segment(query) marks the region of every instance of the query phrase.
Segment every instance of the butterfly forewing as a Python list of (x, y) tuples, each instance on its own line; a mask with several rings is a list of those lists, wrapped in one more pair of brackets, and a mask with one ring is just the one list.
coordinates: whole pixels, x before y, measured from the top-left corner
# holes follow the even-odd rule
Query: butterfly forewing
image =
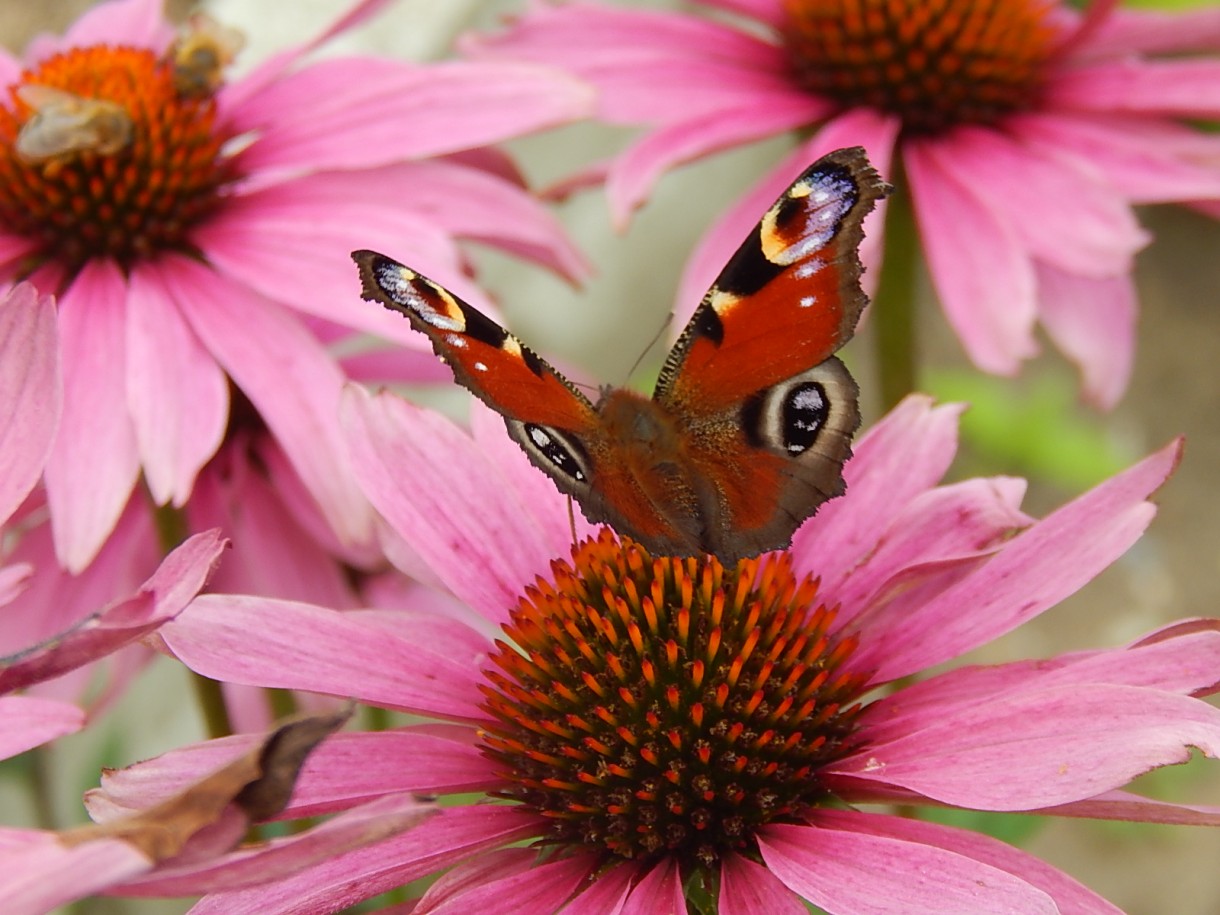
[(732, 257), (702, 301), (665, 364), (654, 395), (658, 401), (680, 403), (684, 411), (715, 413), (740, 401), (745, 396), (799, 374), (826, 360), (850, 338), (866, 301), (859, 282), (861, 270), (857, 250), (862, 237), (862, 220), (888, 189), (859, 147), (829, 153), (803, 173), (768, 211)]

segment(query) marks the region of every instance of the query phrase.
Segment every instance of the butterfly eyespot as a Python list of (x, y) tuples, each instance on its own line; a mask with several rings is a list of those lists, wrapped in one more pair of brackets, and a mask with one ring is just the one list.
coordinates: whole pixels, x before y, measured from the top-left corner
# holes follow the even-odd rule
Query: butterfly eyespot
[(781, 421), (786, 450), (793, 454), (802, 453), (813, 445), (829, 414), (829, 406), (825, 391), (820, 383), (807, 382), (788, 389), (783, 398), (781, 408)]
[(589, 479), (588, 460), (581, 445), (571, 436), (547, 426), (510, 420), (507, 424), (511, 435), (522, 447), (534, 463), (551, 473), (564, 477), (572, 483), (586, 486)]
[(842, 425), (842, 414), (854, 401), (855, 387), (839, 360), (831, 359), (782, 383), (758, 392), (746, 400), (741, 409), (741, 424), (751, 446), (777, 451), (796, 458), (815, 448), (828, 427), (833, 430)]

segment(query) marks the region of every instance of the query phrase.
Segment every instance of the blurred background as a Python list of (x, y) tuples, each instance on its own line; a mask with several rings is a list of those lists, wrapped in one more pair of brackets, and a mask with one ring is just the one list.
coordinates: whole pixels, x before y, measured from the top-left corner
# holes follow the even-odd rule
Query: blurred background
[[(991, 379), (970, 368), (925, 287), (910, 290), (920, 300), (918, 329), (926, 389), (943, 398), (970, 401), (955, 475), (1008, 474), (1030, 478), (1026, 511), (1039, 516), (1180, 434), (1187, 440), (1184, 462), (1156, 499), (1161, 509), (1149, 532), (1122, 560), (1073, 598), (970, 659), (990, 662), (1120, 644), (1173, 619), (1220, 613), (1220, 260), (1220, 224), (1182, 208), (1147, 208), (1139, 215), (1155, 239), (1139, 257), (1140, 335), (1132, 385), (1118, 408), (1105, 415), (1078, 404), (1074, 371), (1053, 351), (1029, 364), (1018, 379)], [(554, 208), (595, 270), (585, 287), (576, 290), (541, 271), (471, 248), (482, 284), (501, 304), (511, 329), (534, 349), (578, 370), (580, 381), (621, 384), (664, 326), (685, 259), (716, 216), (788, 151), (785, 143), (774, 140), (687, 166), (665, 177), (624, 235), (613, 232), (601, 191), (584, 192)], [(1075, 876), (1132, 915), (1212, 915), (1220, 911), (1220, 830), (1012, 818), (983, 825)], [(162, 661), (144, 674), (129, 696), (88, 733), (61, 740), (51, 776), (64, 786), (54, 814), (62, 827), (84, 820), (79, 793), (95, 784), (100, 766), (120, 766), (202, 737), (185, 680), (175, 665)], [(324, 54), (374, 53), (422, 61), (442, 59), (463, 30), (492, 27), (520, 4), (503, 0), (399, 0), (372, 23), (328, 45)], [(312, 36), (350, 5), (349, 0), (216, 0), (199, 5), (247, 36), (238, 71), (276, 49)], [(629, 132), (580, 124), (518, 142), (509, 147), (534, 186), (545, 185), (622, 147)], [(90, 3), (85, 0), (0, 3), (0, 43), (17, 54), (38, 31), (61, 31)], [(1220, 805), (1220, 765), (1196, 762), (1150, 776), (1136, 787), (1169, 800)], [(868, 328), (844, 352), (863, 391), (866, 428), (878, 415)], [(6, 826), (32, 815), (21, 789), (26, 773), (13, 766), (0, 768), (0, 806)], [(152, 913), (184, 911), (185, 903), (115, 901), (86, 904), (77, 911)], [(181, 19), (197, 4), (169, 0), (170, 18)], [(440, 399), (459, 411), (464, 396), (453, 386)], [(658, 364), (668, 346), (657, 344), (647, 358)], [(636, 6), (681, 7), (681, 3), (656, 0)], [(361, 308), (354, 280), (351, 305)]]

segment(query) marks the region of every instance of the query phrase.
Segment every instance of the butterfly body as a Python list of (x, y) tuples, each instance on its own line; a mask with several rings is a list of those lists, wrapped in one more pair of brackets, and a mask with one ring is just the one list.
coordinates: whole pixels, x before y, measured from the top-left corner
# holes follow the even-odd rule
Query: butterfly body
[(816, 162), (770, 208), (707, 293), (665, 362), (651, 399), (625, 388), (604, 388), (596, 404), (503, 328), (441, 287), (391, 259), (371, 251), (355, 252), (366, 296), (404, 314), (429, 338), (458, 381), (503, 415), (508, 431), (534, 464), (577, 501), (590, 522), (605, 522), (660, 555), (714, 554), (725, 562), (789, 544), (793, 532), (821, 503), (843, 492), (841, 472), (859, 418), (856, 383), (833, 353), (851, 337), (866, 299), (859, 287), (861, 220), (888, 189), (858, 149), (837, 151)]

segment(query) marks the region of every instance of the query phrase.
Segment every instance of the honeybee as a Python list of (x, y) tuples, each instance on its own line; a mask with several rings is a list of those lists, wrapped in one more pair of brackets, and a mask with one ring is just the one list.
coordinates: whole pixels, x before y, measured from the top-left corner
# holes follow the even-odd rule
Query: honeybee
[(244, 36), (237, 30), (224, 26), (206, 13), (198, 12), (188, 18), (167, 55), (172, 65), (175, 89), (182, 96), (195, 97), (213, 94), (221, 86), (223, 69), (233, 60), (245, 44)]
[(13, 149), (24, 162), (31, 164), (72, 161), (80, 152), (91, 151), (103, 156), (113, 155), (132, 142), (133, 121), (121, 104), (105, 99), (84, 98), (65, 91), (37, 84), (26, 84), (17, 89), (18, 98), (32, 109), (33, 113), (19, 131)]

